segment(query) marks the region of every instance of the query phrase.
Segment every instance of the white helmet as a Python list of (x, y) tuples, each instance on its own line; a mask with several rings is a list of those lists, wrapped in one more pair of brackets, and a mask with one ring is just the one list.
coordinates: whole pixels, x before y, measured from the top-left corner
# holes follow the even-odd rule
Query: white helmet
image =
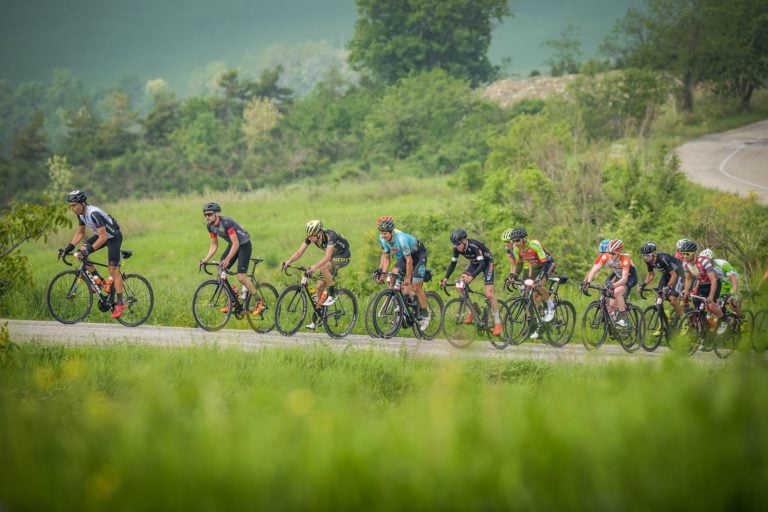
[(700, 253), (700, 255), (705, 257), (711, 260), (712, 258), (713, 260), (713, 253), (711, 249), (707, 248), (704, 248)]

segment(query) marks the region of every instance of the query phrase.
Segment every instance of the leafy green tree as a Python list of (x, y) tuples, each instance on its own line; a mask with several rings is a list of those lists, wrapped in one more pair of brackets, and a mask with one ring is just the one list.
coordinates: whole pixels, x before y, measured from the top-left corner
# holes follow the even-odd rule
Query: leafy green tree
[(62, 143), (62, 153), (68, 157), (69, 161), (76, 165), (90, 165), (99, 153), (99, 144), (98, 139), (101, 126), (101, 120), (89, 102), (74, 110), (69, 111), (64, 114), (67, 129), (67, 133)]
[(569, 23), (561, 32), (558, 38), (545, 41), (541, 46), (552, 49), (553, 53), (552, 57), (544, 61), (550, 68), (550, 74), (555, 77), (561, 76), (567, 74), (573, 74), (578, 72), (582, 55), (582, 47), (578, 37), (579, 28)]
[(42, 112), (38, 111), (33, 116), (29, 124), (25, 126), (13, 136), (11, 150), (11, 157), (15, 160), (20, 160), (32, 163), (41, 164), (46, 158), (49, 152), (47, 145), (47, 135), (44, 129), (45, 118)]
[(134, 148), (138, 138), (138, 113), (131, 108), (129, 97), (124, 91), (116, 90), (107, 94), (102, 101), (102, 107), (105, 113), (103, 121), (99, 125), (98, 137), (99, 149), (99, 156), (106, 158), (120, 155)]
[(392, 85), (407, 75), (439, 68), (458, 78), (468, 80), (474, 85), (494, 80), (499, 70), (488, 61), (487, 52), (490, 46), (494, 19), (498, 23), (511, 14), (507, 0), (356, 0), (358, 17), (353, 38), (348, 44), (350, 51), (349, 60), (353, 69), (370, 71), (376, 79)]

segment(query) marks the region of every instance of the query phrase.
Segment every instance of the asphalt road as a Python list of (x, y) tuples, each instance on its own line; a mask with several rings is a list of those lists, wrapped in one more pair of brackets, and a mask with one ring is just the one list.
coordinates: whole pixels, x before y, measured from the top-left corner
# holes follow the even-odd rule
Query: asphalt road
[(768, 119), (739, 128), (716, 134), (707, 135), (691, 141), (676, 149), (681, 161), (681, 170), (693, 181), (706, 187), (738, 193), (743, 196), (754, 192), (763, 204), (768, 204)]

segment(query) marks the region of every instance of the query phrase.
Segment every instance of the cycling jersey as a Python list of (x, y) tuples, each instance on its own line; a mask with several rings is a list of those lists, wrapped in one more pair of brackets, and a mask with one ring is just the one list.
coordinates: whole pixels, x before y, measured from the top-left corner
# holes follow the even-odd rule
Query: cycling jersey
[(392, 234), (392, 239), (389, 243), (380, 236), (379, 241), (384, 253), (394, 253), (397, 259), (410, 255), (415, 256), (427, 251), (421, 242), (411, 235), (395, 229)]
[(117, 221), (101, 209), (92, 205), (86, 205), (84, 213), (82, 215), (78, 215), (78, 222), (80, 226), (85, 226), (93, 230), (96, 235), (98, 228), (103, 227), (105, 228), (107, 234), (107, 238), (110, 239), (114, 237), (120, 229)]
[(723, 294), (732, 293), (732, 284), (730, 276), (734, 275), (738, 281), (739, 275), (733, 267), (727, 260), (719, 259), (713, 259), (713, 265), (718, 276), (722, 282), (721, 291)]
[(527, 267), (529, 274), (533, 277), (534, 271), (538, 271), (537, 277), (543, 277), (551, 275), (555, 265), (553, 257), (542, 245), (537, 239), (529, 239), (522, 251), (516, 246), (509, 252), (510, 256), (516, 263), (515, 273), (520, 274), (523, 269), (523, 264)]
[(613, 273), (616, 278), (621, 279), (624, 269), (628, 270), (629, 274), (628, 279), (636, 280), (637, 273), (636, 268), (629, 255), (627, 254), (619, 254), (617, 259), (613, 259), (609, 253), (604, 253), (599, 259), (600, 263), (612, 270)]
[[(348, 241), (336, 232), (330, 229), (325, 229), (320, 232), (320, 235), (314, 243), (319, 249), (326, 250), (328, 246), (333, 246), (333, 258), (350, 258), (351, 254)], [(306, 238), (304, 242), (307, 246), (312, 243), (309, 238)]]
[(457, 265), (459, 254), (471, 262), (465, 272), (470, 274), (473, 278), (484, 272), (484, 280), (485, 284), (493, 284), (494, 279), (492, 254), (485, 244), (475, 239), (466, 239), (464, 250), (459, 250), (455, 245), (454, 247), (451, 261), (445, 275), (446, 280), (450, 277)]
[(250, 242), (250, 236), (248, 232), (230, 217), (224, 216), (219, 216), (220, 220), (218, 226), (207, 224), (207, 229), (212, 239), (219, 237), (225, 240), (229, 244), (231, 244), (231, 236), (236, 236), (240, 246)]
[(718, 281), (720, 280), (714, 267), (711, 260), (702, 255), (698, 255), (694, 259), (692, 263), (685, 261), (683, 263), (683, 268), (690, 274), (696, 277), (700, 285), (703, 284), (709, 284), (710, 280), (709, 273), (714, 273)]
[(649, 273), (656, 269), (660, 270), (663, 274), (668, 274), (672, 271), (677, 272), (678, 276), (682, 274), (683, 263), (677, 258), (667, 253), (657, 253), (655, 260), (653, 263), (646, 261), (647, 269)]

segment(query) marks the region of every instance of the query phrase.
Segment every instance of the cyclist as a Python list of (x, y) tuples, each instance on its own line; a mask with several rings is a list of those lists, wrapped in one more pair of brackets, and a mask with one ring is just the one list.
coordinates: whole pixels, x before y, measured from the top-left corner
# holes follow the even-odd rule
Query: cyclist
[[(531, 278), (535, 280), (534, 295), (534, 303), (538, 307), (543, 300), (547, 306), (541, 319), (545, 322), (550, 322), (554, 317), (554, 303), (550, 298), (549, 290), (544, 285), (545, 280), (552, 274), (556, 265), (552, 254), (544, 248), (538, 239), (528, 239), (528, 231), (524, 228), (518, 227), (512, 229), (508, 229), (503, 232), (502, 237), (511, 261), (510, 273), (506, 281), (508, 282), (517, 279), (525, 267), (525, 272), (521, 279)], [(538, 330), (534, 330), (530, 336), (531, 340), (539, 337)]]
[[(349, 264), (351, 255), (349, 242), (334, 230), (324, 228), (321, 220), (311, 220), (306, 223), (305, 230), (306, 238), (294, 253), (281, 264), (281, 269), (285, 269), (290, 263), (301, 258), (310, 244), (314, 244), (325, 252), (324, 256), (318, 261), (309, 267), (306, 272), (310, 276), (317, 271), (321, 272), (323, 279), (318, 280), (317, 287), (318, 304), (321, 300), (327, 282), (328, 292), (326, 299), (320, 305), (329, 306), (335, 303), (337, 299), (334, 277), (338, 274), (339, 269)], [(306, 327), (313, 330), (317, 327), (314, 321)]]
[(674, 257), (675, 257), (682, 262), (681, 253), (681, 249), (686, 243), (690, 242), (690, 240), (686, 238), (682, 238), (676, 242), (676, 251), (674, 255)]
[[(646, 242), (641, 246), (640, 251), (641, 255), (647, 266), (648, 273), (640, 286), (641, 291), (645, 289), (647, 285), (651, 284), (655, 276), (655, 269), (659, 269), (662, 273), (656, 288), (657, 291), (663, 291), (664, 295), (672, 305), (679, 318), (684, 317), (684, 312), (680, 304), (679, 297), (683, 287), (683, 263), (677, 258), (667, 253), (658, 253), (655, 242)], [(660, 333), (654, 333), (657, 337)]]
[[(211, 242), (207, 255), (200, 261), (200, 265), (206, 264), (218, 249), (218, 238), (224, 239), (228, 245), (220, 259), (220, 267), (229, 269), (237, 262), (237, 280), (252, 294), (256, 294), (257, 290), (247, 275), (248, 268), (252, 252), (252, 246), (249, 233), (230, 217), (221, 215), (221, 208), (219, 204), (214, 202), (208, 202), (203, 207), (203, 213), (206, 220), (206, 226)], [(252, 312), (253, 315), (258, 315), (265, 306), (259, 301)], [(227, 313), (230, 304), (221, 309), (223, 313)]]
[[(423, 281), (426, 273), (427, 257), (427, 248), (417, 239), (411, 235), (396, 229), (392, 216), (382, 216), (377, 221), (377, 228), (380, 234), (379, 241), (382, 248), (378, 270), (379, 274), (387, 271), (390, 265), (390, 257), (393, 252), (397, 260), (393, 272), (403, 277), (402, 283), (404, 287), (404, 292), (416, 296), (420, 307), (420, 316), (419, 325), (422, 330), (426, 329), (429, 325), (431, 318), (427, 305), (426, 295), (423, 289)], [(382, 282), (383, 277), (377, 279)]]
[[(498, 302), (494, 292), (494, 265), (491, 252), (484, 243), (474, 239), (468, 239), (468, 232), (462, 228), (457, 228), (450, 233), (450, 240), (454, 247), (451, 262), (447, 268), (445, 276), (440, 282), (440, 288), (445, 287), (457, 264), (459, 255), (464, 257), (471, 262), (462, 274), (461, 280), (468, 285), (476, 277), (482, 273), (484, 278), (485, 290), (485, 295), (490, 303), (494, 320), (493, 336), (500, 336), (502, 331)], [(473, 319), (471, 311), (464, 323), (472, 323)]]
[(613, 289), (608, 292), (610, 299), (609, 306), (611, 310), (617, 312), (617, 319), (616, 324), (622, 327), (626, 327), (626, 300), (631, 290), (637, 282), (637, 273), (636, 268), (629, 255), (620, 253), (624, 246), (621, 239), (613, 239), (608, 244), (606, 253), (600, 256), (581, 285), (581, 291), (586, 295), (588, 286), (602, 266), (607, 266), (612, 270), (612, 274), (606, 284)]
[[(106, 246), (108, 254), (108, 268), (116, 294), (116, 303), (113, 308), (112, 318), (119, 318), (127, 307), (124, 303), (123, 296), (124, 291), (122, 277), (120, 272), (122, 236), (118, 222), (111, 216), (98, 207), (88, 204), (86, 194), (79, 190), (75, 190), (66, 195), (69, 206), (78, 219), (78, 225), (71, 241), (65, 248), (59, 250), (59, 256), (70, 254), (85, 236), (85, 227), (90, 228), (94, 234), (83, 243), (75, 254), (80, 260), (85, 259), (94, 252)], [(86, 268), (97, 280), (101, 279), (94, 266), (90, 265)]]
[(731, 264), (727, 260), (714, 258), (712, 250), (707, 248), (700, 252), (700, 255), (704, 256), (712, 261), (716, 271), (721, 280), (721, 291), (720, 295), (729, 295), (728, 304), (738, 316), (741, 316), (740, 301), (738, 296), (739, 290), (739, 275)]
[[(722, 311), (716, 301), (719, 297), (721, 288), (721, 281), (715, 269), (711, 259), (701, 255), (696, 255), (698, 247), (695, 242), (688, 240), (681, 246), (680, 251), (685, 272), (685, 278), (684, 289), (681, 295), (684, 301), (690, 295), (694, 278), (697, 279), (697, 283), (695, 293), (700, 296), (706, 296), (705, 303), (707, 310), (714, 314), (719, 320), (723, 315)], [(698, 306), (699, 300), (694, 298), (694, 305)]]

